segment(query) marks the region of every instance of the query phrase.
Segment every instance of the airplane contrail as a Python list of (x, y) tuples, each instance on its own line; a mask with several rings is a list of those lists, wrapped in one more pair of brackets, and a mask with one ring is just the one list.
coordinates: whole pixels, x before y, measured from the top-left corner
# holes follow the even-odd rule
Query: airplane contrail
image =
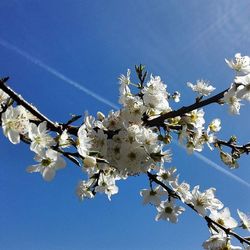
[(1, 45), (6, 48), (15, 52), (25, 58), (32, 63), (42, 68), (56, 77), (64, 81), (65, 82), (81, 91), (97, 100), (109, 106), (114, 109), (119, 109), (119, 107), (115, 104), (97, 94), (73, 80), (46, 64), (40, 60), (32, 56), (25, 51), (20, 49), (19, 48), (0, 38), (0, 45)]
[(231, 178), (248, 187), (249, 189), (250, 187), (250, 183), (249, 183), (242, 179), (238, 176), (232, 173), (211, 160), (203, 155), (197, 152), (194, 152), (194, 155), (199, 159), (206, 163), (210, 166), (226, 175)]
[[(25, 58), (32, 63), (42, 68), (56, 77), (64, 81), (65, 82), (81, 91), (97, 100), (113, 108), (114, 109), (119, 109), (119, 107), (113, 103), (106, 99), (102, 97), (76, 82), (66, 76), (53, 68), (49, 66), (40, 60), (32, 56), (25, 51), (13, 45), (5, 40), (1, 38), (0, 39), (0, 45), (6, 48), (15, 52)], [(240, 183), (249, 188), (250, 188), (250, 184), (236, 175), (228, 171), (219, 165), (208, 158), (196, 152), (194, 152), (195, 157), (196, 157), (218, 171), (222, 172), (222, 173)], [(177, 145), (183, 148), (180, 144), (175, 141), (174, 141)]]
[[(247, 187), (250, 188), (250, 183), (249, 183), (238, 176), (234, 174), (218, 164), (211, 160), (207, 157), (203, 155), (200, 153), (194, 151), (193, 154), (194, 156), (204, 162), (208, 165), (213, 168), (234, 180)], [(177, 142), (177, 140), (173, 139), (174, 144), (175, 144), (185, 150), (187, 149), (182, 145)]]

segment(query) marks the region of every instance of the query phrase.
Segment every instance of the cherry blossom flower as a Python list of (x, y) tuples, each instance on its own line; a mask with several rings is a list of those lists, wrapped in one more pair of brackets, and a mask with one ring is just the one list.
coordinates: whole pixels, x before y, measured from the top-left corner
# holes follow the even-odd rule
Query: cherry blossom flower
[(93, 183), (93, 181), (91, 180), (87, 181), (88, 182), (84, 181), (80, 181), (77, 186), (76, 191), (76, 193), (80, 200), (84, 200), (86, 198), (92, 198), (94, 197), (93, 193), (90, 189), (90, 187)]
[(250, 57), (246, 56), (241, 56), (241, 53), (236, 53), (235, 56), (234, 61), (232, 58), (230, 61), (226, 59), (225, 60), (229, 67), (236, 71), (237, 73), (241, 73), (246, 74), (250, 73)]
[(212, 235), (208, 240), (206, 240), (202, 245), (204, 249), (209, 250), (241, 250), (242, 248), (238, 246), (232, 246), (229, 239), (228, 238), (225, 234), (221, 233), (217, 234)]
[[(230, 213), (229, 208), (228, 209), (227, 207), (220, 211), (212, 210), (210, 216), (209, 216), (210, 218), (226, 228), (232, 229), (236, 227), (237, 227), (237, 221), (233, 218), (232, 218)], [(217, 226), (218, 230), (221, 230), (218, 228)]]
[(77, 145), (77, 149), (80, 155), (84, 157), (86, 157), (88, 154), (91, 147), (91, 138), (89, 138), (87, 133), (85, 124), (83, 124), (79, 129), (77, 134), (78, 136)]
[(243, 229), (248, 229), (246, 230), (250, 231), (250, 216), (248, 216), (244, 213), (242, 212), (238, 209), (237, 208), (237, 212), (239, 216), (241, 221), (241, 225)]
[(119, 90), (120, 94), (119, 103), (125, 106), (127, 101), (127, 99), (130, 95), (131, 97), (131, 92), (128, 85), (130, 84), (130, 73), (131, 73), (129, 69), (127, 71), (127, 75), (125, 76), (126, 75), (121, 75), (119, 79), (120, 83), (120, 87)]
[(71, 146), (72, 142), (68, 133), (67, 130), (64, 130), (60, 136), (59, 135), (58, 141), (59, 147), (63, 148), (67, 148), (67, 147)]
[(204, 114), (205, 114), (203, 110), (204, 109), (199, 109), (198, 111), (197, 109), (192, 111), (188, 113), (187, 113), (182, 117), (183, 121), (189, 125), (189, 124), (193, 126), (193, 127), (198, 129), (203, 128), (204, 122), (205, 124)]
[(55, 140), (48, 134), (47, 127), (47, 123), (48, 122), (44, 121), (37, 126), (36, 124), (32, 123), (29, 124), (29, 129), (28, 133), (29, 137), (31, 140), (30, 149), (38, 154), (43, 150), (43, 149), (48, 148), (53, 145), (55, 145)]
[(163, 182), (163, 183), (168, 184), (177, 180), (175, 179), (177, 178), (175, 174), (176, 174), (177, 169), (174, 167), (172, 167), (167, 169), (161, 168), (157, 174), (157, 179), (158, 179)]
[(159, 205), (161, 202), (161, 198), (162, 196), (166, 196), (168, 195), (166, 191), (163, 191), (159, 186), (154, 189), (145, 189), (141, 190), (140, 194), (143, 198), (143, 204), (145, 205), (149, 203), (155, 205)]
[(237, 93), (237, 89), (235, 85), (233, 84), (232, 84), (229, 90), (225, 93), (224, 92), (224, 96), (221, 100), (229, 105), (229, 113), (234, 115), (237, 114), (238, 116), (240, 109), (241, 105), (240, 100), (237, 96), (236, 93)]
[(211, 92), (215, 90), (215, 88), (211, 85), (208, 84), (210, 83), (203, 80), (197, 80), (195, 85), (190, 82), (187, 83), (187, 86), (191, 88), (194, 92), (196, 92), (201, 96), (207, 96), (211, 94)]
[(27, 168), (27, 172), (31, 173), (36, 172), (40, 172), (45, 181), (50, 181), (54, 178), (56, 171), (65, 167), (66, 165), (66, 163), (59, 153), (51, 149), (49, 149), (45, 152), (46, 151), (41, 151), (39, 155), (36, 155), (35, 160), (40, 163), (39, 164), (33, 165)]
[(107, 176), (101, 173), (98, 182), (98, 186), (94, 188), (96, 192), (105, 193), (108, 197), (109, 200), (111, 200), (111, 196), (117, 193), (119, 189), (118, 188), (115, 184), (115, 179), (111, 176)]
[(149, 108), (150, 108), (152, 115), (158, 114), (162, 112), (166, 112), (169, 110), (168, 95), (167, 91), (166, 90), (166, 85), (162, 82), (160, 77), (159, 76), (153, 77), (151, 74), (150, 80), (147, 84), (147, 85), (142, 91), (144, 104)]
[(215, 198), (214, 194), (216, 190), (215, 188), (211, 188), (202, 193), (199, 190), (199, 186), (195, 186), (192, 192), (192, 198), (190, 202), (194, 207), (194, 208), (201, 216), (205, 216), (206, 215), (206, 211), (207, 209), (211, 211), (211, 210), (215, 210), (220, 209), (223, 207), (223, 203), (217, 199)]
[(187, 183), (183, 181), (183, 182), (179, 184), (178, 181), (179, 176), (178, 175), (176, 181), (170, 183), (170, 184), (173, 189), (180, 197), (183, 202), (185, 202), (189, 203), (192, 198), (192, 195), (190, 191), (190, 185)]
[(209, 125), (208, 128), (208, 133), (209, 131), (213, 132), (217, 132), (220, 131), (221, 127), (221, 120), (217, 118), (215, 119), (213, 119)]
[(175, 206), (173, 201), (171, 199), (170, 203), (169, 201), (161, 202), (159, 206), (156, 207), (158, 211), (158, 213), (155, 219), (156, 221), (160, 220), (160, 219), (169, 221), (173, 223), (177, 223), (178, 221), (178, 216), (184, 212), (185, 210), (186, 209), (180, 206)]
[(2, 124), (3, 132), (6, 137), (8, 137), (11, 142), (11, 143), (16, 144), (20, 142), (20, 134), (23, 135), (27, 133), (28, 131), (29, 120), (28, 120), (26, 111), (22, 106), (18, 106), (14, 108), (10, 105), (4, 113), (3, 113), (1, 118), (2, 120)]

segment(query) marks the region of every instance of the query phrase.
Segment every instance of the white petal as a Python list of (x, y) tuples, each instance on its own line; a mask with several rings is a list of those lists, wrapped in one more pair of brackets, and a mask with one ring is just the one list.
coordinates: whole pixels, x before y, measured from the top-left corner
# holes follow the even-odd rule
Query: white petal
[(55, 170), (52, 168), (46, 167), (42, 173), (42, 175), (44, 179), (44, 180), (49, 181), (50, 181), (54, 178), (55, 174)]
[(20, 136), (18, 132), (13, 130), (9, 130), (8, 133), (8, 137), (11, 142), (11, 143), (16, 144), (20, 143)]

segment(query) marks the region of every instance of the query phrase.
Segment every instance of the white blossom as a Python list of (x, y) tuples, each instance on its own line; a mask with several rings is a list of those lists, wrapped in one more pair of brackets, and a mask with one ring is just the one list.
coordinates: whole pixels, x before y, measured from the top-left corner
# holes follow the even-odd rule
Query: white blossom
[(237, 98), (242, 99), (246, 99), (244, 100), (250, 101), (250, 74), (243, 76), (239, 76), (235, 78), (235, 83), (240, 85), (237, 87), (237, 91), (236, 94)]
[(121, 148), (120, 161), (119, 159), (118, 167), (120, 170), (125, 169), (130, 173), (133, 174), (141, 173), (140, 172), (144, 170), (143, 169), (147, 170), (147, 166), (146, 162), (150, 159), (143, 148), (137, 146), (129, 143), (122, 143)]
[(77, 134), (78, 138), (77, 143), (77, 149), (80, 155), (84, 157), (86, 157), (87, 154), (88, 156), (89, 150), (91, 147), (91, 139), (89, 138), (87, 133), (85, 124), (83, 124), (79, 129)]
[(105, 193), (108, 197), (109, 200), (111, 200), (111, 196), (117, 193), (119, 189), (118, 188), (115, 184), (115, 179), (111, 176), (107, 176), (101, 173), (98, 181), (98, 185), (95, 189), (96, 192)]
[(195, 109), (190, 112), (185, 114), (182, 118), (184, 122), (193, 126), (198, 129), (203, 128), (204, 122), (205, 124), (204, 114), (205, 114), (203, 110), (204, 109), (198, 109), (200, 110)]
[[(227, 207), (220, 211), (212, 210), (210, 216), (209, 216), (210, 218), (226, 228), (232, 229), (236, 227), (237, 227), (237, 221), (233, 218), (231, 216), (229, 208), (227, 208)], [(219, 228), (218, 229), (219, 231)]]
[(92, 140), (91, 141), (91, 150), (96, 151), (103, 157), (106, 157), (107, 155), (107, 147), (108, 139), (107, 133), (106, 135), (102, 129), (98, 129), (97, 131), (93, 130), (91, 132), (89, 135), (89, 136)]
[(53, 145), (55, 145), (55, 140), (48, 134), (47, 127), (47, 123), (48, 122), (44, 121), (37, 126), (36, 124), (32, 123), (29, 124), (29, 129), (28, 133), (29, 137), (31, 140), (30, 149), (38, 154), (43, 150), (43, 149), (48, 148)]
[(144, 104), (148, 107), (151, 112), (152, 115), (159, 114), (163, 112), (167, 112), (169, 110), (168, 95), (167, 91), (166, 90), (166, 85), (162, 82), (160, 77), (159, 76), (153, 77), (151, 74), (150, 80), (147, 84), (147, 85), (142, 91)]
[(125, 106), (121, 111), (121, 117), (125, 125), (128, 126), (128, 124), (132, 122), (136, 124), (141, 124), (141, 119), (143, 114), (146, 110), (146, 108), (141, 98), (137, 96), (133, 96), (131, 95), (126, 98), (126, 101)]
[(166, 184), (168, 184), (177, 180), (176, 173), (177, 169), (174, 167), (172, 167), (167, 169), (161, 168), (157, 174), (157, 179), (161, 181)]
[(110, 111), (108, 115), (103, 121), (103, 125), (106, 129), (111, 130), (118, 130), (122, 127), (122, 123), (120, 113), (120, 111), (115, 111), (117, 112), (111, 111)]
[(250, 73), (250, 58), (247, 56), (241, 56), (241, 53), (236, 53), (235, 56), (234, 61), (232, 58), (230, 61), (226, 59), (225, 60), (229, 67), (236, 71), (236, 72), (246, 74)]
[(215, 192), (215, 188), (211, 188), (202, 193), (199, 190), (199, 186), (195, 186), (192, 192), (191, 204), (193, 204), (194, 208), (201, 216), (205, 216), (206, 214), (206, 210), (214, 210), (221, 209), (223, 206), (222, 202), (215, 198), (214, 194)]
[(241, 105), (240, 100), (241, 99), (237, 98), (236, 93), (237, 90), (235, 85), (231, 85), (230, 89), (225, 93), (224, 92), (224, 97), (222, 98), (222, 102), (223, 101), (229, 105), (229, 113), (235, 115), (235, 114), (239, 114), (239, 111), (242, 104)]
[(215, 88), (207, 82), (203, 80), (197, 80), (195, 85), (190, 82), (187, 83), (187, 86), (191, 88), (195, 93), (196, 91), (199, 95), (203, 96), (207, 96), (211, 94), (211, 92), (215, 90)]
[(64, 130), (60, 136), (59, 135), (58, 141), (59, 147), (64, 148), (65, 148), (69, 147), (72, 143), (69, 135), (67, 131), (68, 130)]
[(27, 133), (28, 131), (29, 120), (28, 120), (26, 111), (22, 106), (18, 106), (14, 108), (10, 105), (4, 113), (3, 113), (1, 118), (2, 120), (2, 124), (3, 132), (6, 137), (8, 137), (11, 142), (11, 143), (16, 144), (20, 142), (20, 134), (23, 135)]
[(178, 175), (176, 181), (170, 183), (170, 184), (173, 189), (180, 197), (182, 201), (189, 203), (192, 198), (192, 195), (190, 191), (190, 185), (187, 183), (183, 181), (180, 185), (178, 182), (178, 180), (179, 176)]
[(217, 118), (215, 119), (213, 119), (211, 123), (210, 123), (208, 127), (208, 131), (215, 132), (216, 132), (220, 131), (221, 127), (221, 120)]
[(87, 181), (88, 182), (84, 181), (80, 181), (77, 186), (76, 191), (76, 193), (80, 200), (84, 200), (86, 198), (92, 198), (94, 197), (93, 193), (90, 189), (90, 187), (93, 183), (93, 181), (91, 180)]
[(49, 149), (45, 152), (46, 151), (41, 151), (39, 155), (36, 155), (35, 160), (40, 163), (39, 164), (33, 165), (27, 168), (27, 172), (31, 173), (36, 172), (40, 172), (45, 181), (50, 181), (54, 178), (56, 171), (65, 167), (66, 165), (66, 163), (59, 153), (51, 149)]
[(248, 229), (246, 230), (250, 231), (250, 216), (248, 216), (244, 213), (238, 209), (237, 208), (237, 212), (241, 221), (241, 225), (243, 229)]
[(202, 245), (204, 249), (211, 250), (241, 250), (242, 248), (238, 246), (232, 246), (229, 239), (228, 238), (225, 234), (221, 233), (217, 234), (212, 235), (208, 240), (206, 240)]
[(159, 205), (161, 202), (161, 197), (163, 196), (167, 196), (167, 192), (162, 190), (159, 186), (154, 189), (145, 189), (141, 190), (140, 194), (143, 198), (143, 203), (144, 205), (149, 203), (155, 205)]
[(125, 76), (126, 75), (121, 75), (119, 79), (120, 85), (119, 91), (120, 93), (119, 103), (125, 106), (127, 101), (127, 99), (130, 95), (131, 97), (131, 92), (128, 85), (131, 83), (130, 80), (130, 73), (131, 73), (129, 69), (127, 71), (127, 75)]
[(178, 216), (184, 212), (185, 210), (186, 209), (180, 206), (175, 206), (173, 200), (169, 201), (161, 202), (159, 206), (156, 207), (158, 211), (158, 213), (155, 219), (156, 221), (160, 220), (160, 219), (169, 221), (173, 223), (177, 223), (178, 221)]

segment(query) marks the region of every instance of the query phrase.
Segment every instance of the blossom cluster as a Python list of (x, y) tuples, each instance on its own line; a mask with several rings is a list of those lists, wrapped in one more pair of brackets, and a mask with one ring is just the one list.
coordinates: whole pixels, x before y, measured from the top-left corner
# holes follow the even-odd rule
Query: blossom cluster
[[(37, 163), (28, 167), (26, 171), (30, 173), (39, 172), (45, 181), (52, 181), (57, 171), (66, 167), (65, 157), (79, 165), (85, 178), (78, 183), (76, 193), (80, 200), (88, 198), (94, 198), (97, 193), (105, 193), (110, 201), (111, 196), (118, 193), (118, 187), (115, 181), (141, 174), (147, 174), (150, 182), (150, 189), (143, 189), (140, 194), (143, 198), (143, 204), (151, 204), (155, 206), (157, 211), (156, 220), (167, 220), (173, 223), (178, 223), (178, 216), (184, 212), (185, 208), (176, 203), (181, 202), (191, 208), (204, 218), (209, 218), (216, 223), (209, 225), (211, 237), (203, 243), (204, 249), (212, 250), (233, 249), (243, 249), (239, 247), (232, 247), (229, 235), (225, 230), (233, 230), (239, 225), (244, 229), (250, 230), (250, 218), (238, 209), (240, 223), (233, 219), (228, 208), (224, 208), (223, 203), (215, 197), (215, 188), (210, 188), (202, 192), (197, 184), (191, 191), (190, 184), (179, 181), (179, 176), (175, 167), (166, 166), (171, 162), (172, 155), (170, 145), (174, 137), (178, 138), (179, 143), (184, 145), (189, 153), (196, 151), (201, 152), (206, 144), (211, 150), (218, 148), (223, 162), (231, 168), (238, 167), (237, 156), (224, 152), (217, 139), (217, 134), (221, 128), (221, 120), (217, 118), (213, 119), (207, 126), (205, 122), (205, 111), (201, 106), (168, 118), (163, 123), (150, 126), (146, 123), (173, 112), (172, 103), (180, 101), (180, 94), (177, 90), (172, 94), (167, 90), (167, 86), (160, 77), (151, 75), (147, 83), (143, 65), (135, 68), (140, 82), (135, 84), (131, 79), (131, 73), (129, 69), (126, 75), (121, 75), (119, 79), (120, 86), (119, 88), (121, 109), (116, 111), (111, 110), (106, 116), (98, 111), (95, 117), (86, 113), (82, 122), (79, 126), (72, 127), (68, 125), (77, 120), (73, 118), (70, 122), (63, 124), (56, 123), (51, 127), (50, 121), (37, 116), (21, 104), (11, 96), (0, 89), (0, 108), (1, 124), (4, 134), (14, 145), (23, 141), (30, 144), (30, 150), (34, 152)], [(239, 53), (235, 55), (235, 60), (225, 62), (237, 72), (234, 82), (217, 102), (221, 104), (228, 103), (231, 114), (238, 114), (242, 99), (250, 100), (250, 58), (246, 56), (242, 57)], [(196, 84), (188, 82), (187, 86), (197, 93), (195, 104), (199, 104), (203, 98), (210, 95), (215, 89), (208, 81), (197, 80)]]
[(224, 97), (222, 101), (228, 104), (229, 106), (229, 112), (232, 114), (239, 114), (240, 108), (242, 105), (241, 100), (245, 100), (250, 101), (250, 57), (246, 56), (241, 56), (241, 54), (237, 53), (234, 60), (229, 60), (231, 61), (226, 60), (226, 62), (229, 66), (231, 68), (237, 72), (236, 76), (228, 91), (224, 94)]

